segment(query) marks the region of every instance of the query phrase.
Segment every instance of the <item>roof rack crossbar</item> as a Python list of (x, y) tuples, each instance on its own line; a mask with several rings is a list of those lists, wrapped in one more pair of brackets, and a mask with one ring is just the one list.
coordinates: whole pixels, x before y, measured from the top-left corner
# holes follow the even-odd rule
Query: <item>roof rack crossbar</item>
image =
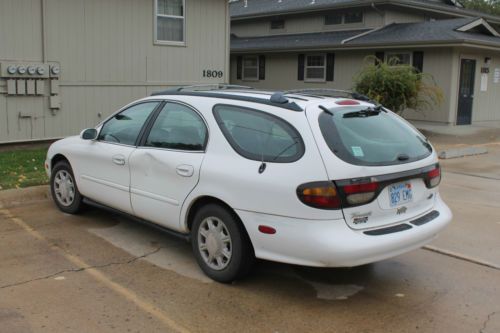
[(207, 91), (220, 90), (243, 89), (253, 89), (252, 87), (240, 85), (236, 85), (216, 83), (217, 84), (203, 84), (195, 85), (181, 86), (173, 87), (166, 89), (162, 91), (152, 92), (151, 96), (163, 95), (165, 93), (177, 92), (188, 91)]
[(362, 94), (356, 92), (345, 90), (334, 89), (322, 88), (306, 88), (304, 89), (298, 89), (285, 91), (284, 94), (300, 94), (313, 96), (328, 97), (339, 97), (339, 95), (347, 95), (354, 99), (372, 103), (379, 104), (368, 97)]

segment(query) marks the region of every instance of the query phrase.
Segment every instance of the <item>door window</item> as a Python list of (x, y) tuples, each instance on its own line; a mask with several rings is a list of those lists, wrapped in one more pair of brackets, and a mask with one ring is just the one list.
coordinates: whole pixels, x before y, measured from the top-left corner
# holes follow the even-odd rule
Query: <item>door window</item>
[(217, 105), (214, 109), (214, 115), (224, 135), (232, 147), (241, 155), (246, 158), (253, 160), (271, 162), (293, 162), (301, 158), (304, 153), (304, 144), (297, 130), (284, 120), (273, 115), (260, 111), (236, 106), (226, 105)]
[(195, 151), (202, 151), (205, 149), (208, 136), (206, 126), (203, 120), (195, 111), (188, 107), (180, 104), (172, 103), (167, 103), (156, 119), (145, 143), (145, 146), (180, 150)]
[(140, 132), (146, 121), (151, 114), (159, 104), (160, 102), (154, 101), (156, 102), (148, 102), (137, 104), (117, 114), (106, 122), (102, 128), (99, 135), (98, 140), (106, 142), (118, 143), (126, 145), (135, 145)]

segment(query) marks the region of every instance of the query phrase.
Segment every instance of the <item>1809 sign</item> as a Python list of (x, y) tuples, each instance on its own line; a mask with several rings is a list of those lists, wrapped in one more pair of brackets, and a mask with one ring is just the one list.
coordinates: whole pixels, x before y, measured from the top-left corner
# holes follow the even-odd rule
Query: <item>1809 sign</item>
[(211, 70), (203, 70), (203, 77), (210, 78), (222, 78), (223, 76), (223, 71)]

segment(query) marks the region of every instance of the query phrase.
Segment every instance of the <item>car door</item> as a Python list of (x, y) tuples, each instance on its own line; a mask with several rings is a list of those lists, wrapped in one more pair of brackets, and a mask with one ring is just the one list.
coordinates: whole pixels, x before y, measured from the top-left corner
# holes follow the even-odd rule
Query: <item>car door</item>
[(79, 178), (78, 184), (80, 192), (86, 197), (100, 203), (127, 213), (132, 213), (129, 190), (130, 180), (129, 157), (136, 148), (136, 144), (141, 132), (145, 125), (147, 120), (159, 105), (160, 101), (150, 101), (136, 104), (118, 113), (105, 122), (100, 130), (97, 140), (85, 141), (85, 145), (75, 154), (75, 165), (77, 165)]
[(131, 184), (131, 203), (135, 215), (142, 218), (175, 230), (179, 230), (179, 221), (180, 213), (184, 200), (197, 184), (199, 179), (199, 172), (203, 161), (205, 148), (208, 140), (208, 131), (205, 121), (197, 111), (184, 104), (173, 102), (167, 102), (163, 107), (139, 146), (130, 156)]

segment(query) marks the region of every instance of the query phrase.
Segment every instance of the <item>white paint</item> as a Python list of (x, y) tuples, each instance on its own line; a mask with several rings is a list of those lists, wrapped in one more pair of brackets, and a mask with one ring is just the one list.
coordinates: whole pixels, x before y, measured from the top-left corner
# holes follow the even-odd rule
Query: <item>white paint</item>
[(482, 74), (481, 75), (481, 84), (480, 89), (482, 92), (486, 92), (488, 87), (488, 74), (484, 73)]
[(496, 84), (500, 83), (500, 68), (495, 68), (494, 73), (493, 79), (493, 83)]
[(67, 279), (63, 276), (57, 276), (59, 277), (55, 277), (54, 280), (61, 281)]
[(396, 295), (395, 293), (395, 297), (397, 297), (401, 298), (405, 297), (405, 294), (401, 293), (397, 293)]

